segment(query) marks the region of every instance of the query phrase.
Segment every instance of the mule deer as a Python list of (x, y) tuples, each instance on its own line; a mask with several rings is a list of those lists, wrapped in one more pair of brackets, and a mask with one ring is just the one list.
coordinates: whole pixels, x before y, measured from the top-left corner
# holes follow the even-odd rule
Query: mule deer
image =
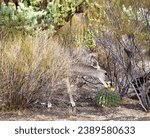
[(84, 76), (90, 76), (96, 78), (100, 79), (99, 80), (104, 86), (105, 87), (107, 88), (107, 82), (108, 78), (107, 76), (107, 72), (100, 67), (97, 60), (93, 57), (95, 56), (90, 55), (90, 57), (91, 65), (82, 64), (80, 63), (81, 64), (76, 64), (72, 65), (71, 69), (71, 73), (69, 77), (66, 78), (66, 82), (68, 94), (69, 94), (70, 102), (72, 107), (75, 107), (75, 102), (74, 102), (72, 94), (71, 79), (73, 75)]
[[(68, 62), (69, 66), (67, 68), (67, 72), (68, 73), (64, 74), (64, 79), (67, 88), (67, 92), (69, 96), (70, 103), (72, 107), (75, 107), (76, 105), (73, 98), (73, 93), (72, 95), (73, 89), (71, 88), (76, 85), (75, 83), (77, 82), (77, 78), (80, 77), (88, 76), (93, 77), (98, 79), (100, 83), (101, 83), (105, 86), (103, 87), (107, 87), (108, 78), (107, 73), (105, 70), (100, 67), (96, 57), (96, 54), (85, 51), (82, 49), (83, 51), (80, 53), (71, 53), (66, 50), (65, 51), (67, 54), (68, 58), (70, 58), (71, 59), (69, 63)], [(49, 109), (52, 105), (50, 101), (51, 101), (51, 92), (50, 95), (48, 93), (47, 105)], [(53, 51), (55, 51), (54, 49)], [(61, 81), (60, 79), (59, 81)]]

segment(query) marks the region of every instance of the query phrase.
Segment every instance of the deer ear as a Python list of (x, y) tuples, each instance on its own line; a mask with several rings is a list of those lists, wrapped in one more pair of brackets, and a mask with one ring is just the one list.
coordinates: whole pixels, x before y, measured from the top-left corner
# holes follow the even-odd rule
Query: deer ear
[(90, 60), (92, 64), (92, 65), (96, 67), (98, 63), (98, 62), (94, 56), (92, 56), (91, 55)]
[(134, 53), (126, 48), (124, 48), (124, 50), (127, 55), (130, 59), (133, 58), (134, 54)]
[(96, 62), (96, 59), (92, 54), (90, 57), (90, 60), (94, 62), (95, 60)]
[(90, 57), (91, 65), (92, 67), (97, 69), (98, 71), (100, 68), (99, 63), (98, 62), (94, 56), (92, 56)]

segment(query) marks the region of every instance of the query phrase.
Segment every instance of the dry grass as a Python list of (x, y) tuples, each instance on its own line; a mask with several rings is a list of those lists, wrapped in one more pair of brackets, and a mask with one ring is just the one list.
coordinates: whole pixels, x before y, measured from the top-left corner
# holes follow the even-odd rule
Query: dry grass
[(68, 75), (70, 67), (70, 60), (69, 55), (65, 52), (63, 48), (58, 45), (58, 43), (53, 42), (52, 39), (47, 39), (43, 37), (35, 37), (27, 36), (25, 37), (21, 36), (17, 36), (16, 38), (0, 41), (0, 97), (3, 102), (3, 106), (11, 109), (22, 108), (30, 106), (36, 100), (41, 97), (43, 92), (51, 92), (51, 88), (60, 80)]

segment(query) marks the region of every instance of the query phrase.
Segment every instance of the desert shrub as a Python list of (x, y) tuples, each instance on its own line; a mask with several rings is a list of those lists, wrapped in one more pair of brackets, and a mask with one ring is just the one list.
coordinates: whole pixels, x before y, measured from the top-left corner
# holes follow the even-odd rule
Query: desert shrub
[(53, 42), (51, 39), (47, 39), (41, 36), (35, 37), (27, 36), (25, 37), (21, 36), (14, 39), (10, 39), (6, 41), (0, 41), (0, 50), (1, 48), (0, 55), (0, 96), (3, 102), (3, 106), (11, 109), (18, 108), (22, 108), (32, 106), (33, 102), (42, 97), (43, 93), (48, 93), (49, 96), (51, 96), (51, 90), (56, 83), (68, 75), (70, 66), (70, 59), (65, 51), (58, 44)]
[[(88, 0), (89, 8), (87, 12), (88, 25), (91, 30), (95, 42), (98, 50), (99, 50), (100, 56), (99, 60), (109, 73), (111, 79), (114, 83), (117, 92), (119, 92), (121, 96), (124, 96), (133, 88), (144, 110), (148, 110), (150, 107), (150, 98), (146, 92), (149, 91), (149, 87), (145, 87), (145, 83), (149, 80), (144, 79), (146, 75), (148, 79), (150, 68), (146, 65), (149, 65), (149, 45), (150, 39), (149, 35), (150, 31), (150, 23), (149, 0), (140, 0), (136, 1), (132, 0), (129, 1), (121, 0), (112, 1), (108, 0), (104, 0), (100, 1), (96, 0)], [(138, 85), (139, 81), (139, 77), (144, 78), (140, 85)], [(147, 51), (147, 55), (145, 52), (142, 51)]]

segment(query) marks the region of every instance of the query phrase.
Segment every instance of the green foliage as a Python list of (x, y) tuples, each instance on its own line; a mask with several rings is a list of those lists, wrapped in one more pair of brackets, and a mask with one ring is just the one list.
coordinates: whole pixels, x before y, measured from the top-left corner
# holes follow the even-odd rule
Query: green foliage
[(47, 12), (45, 17), (46, 21), (47, 24), (48, 22), (52, 24), (57, 27), (58, 26), (63, 26), (66, 22), (67, 18), (66, 20), (67, 16), (69, 19), (68, 15), (71, 16), (75, 13), (76, 8), (77, 4), (77, 2), (70, 0), (66, 1), (56, 2), (55, 3), (53, 2), (49, 2), (46, 10)]
[[(45, 9), (41, 9), (41, 2), (43, 1), (39, 0), (34, 1), (32, 0), (28, 1), (28, 0), (23, 1), (25, 2), (19, 2), (19, 5), (16, 10), (14, 3), (8, 3), (8, 6), (4, 4), (4, 3), (0, 5), (0, 28), (4, 29), (5, 30), (9, 30), (10, 32), (11, 28), (13, 31), (11, 31), (12, 33), (15, 29), (20, 30), (26, 31), (32, 33), (33, 33), (37, 30), (47, 30), (50, 32), (55, 32), (54, 29), (56, 29), (62, 26), (68, 21), (67, 18), (69, 18), (75, 13), (76, 7), (80, 2), (82, 0), (76, 1), (72, 0), (66, 1), (58, 1), (54, 2), (54, 1), (48, 3), (47, 8)], [(29, 1), (30, 5), (28, 3)]]
[(111, 106), (118, 106), (120, 104), (121, 100), (119, 94), (116, 92), (112, 92), (108, 90), (105, 89), (103, 90), (97, 94), (96, 99), (97, 106), (98, 105)]
[(86, 47), (89, 48), (94, 48), (96, 45), (95, 38), (94, 40), (94, 35), (92, 31), (93, 30), (87, 29), (84, 36), (84, 42)]
[(106, 1), (91, 0), (89, 3), (89, 10), (87, 14), (88, 20), (89, 25), (92, 27), (92, 31), (93, 31), (95, 35), (99, 35), (103, 33), (108, 33), (110, 30), (115, 32), (118, 36), (122, 36), (123, 35), (133, 33), (140, 41), (142, 45), (142, 42), (144, 46), (149, 44), (148, 43), (147, 38), (148, 40), (148, 34), (146, 28), (150, 23), (149, 8), (149, 4), (148, 0), (143, 0), (145, 1), (139, 0), (140, 1), (128, 0), (112, 0), (114, 1), (104, 0)]
[(39, 7), (41, 3), (43, 0), (24, 0), (26, 1), (30, 1), (31, 6), (32, 6), (35, 7), (33, 6)]
[(34, 30), (38, 28), (39, 30), (38, 18), (42, 17), (45, 13), (42, 11), (35, 11), (32, 6), (28, 7), (25, 6), (24, 3), (19, 3), (18, 9), (16, 10), (13, 3), (9, 3), (8, 6), (4, 5), (5, 4), (1, 5), (0, 10), (0, 28), (7, 31), (12, 32), (15, 30), (21, 30), (29, 32), (33, 32)]

